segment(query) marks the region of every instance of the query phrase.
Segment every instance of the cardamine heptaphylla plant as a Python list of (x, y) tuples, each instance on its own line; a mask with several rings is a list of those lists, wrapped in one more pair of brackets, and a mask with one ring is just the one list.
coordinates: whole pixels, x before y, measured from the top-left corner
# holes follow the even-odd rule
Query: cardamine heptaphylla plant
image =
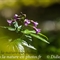
[[(40, 40), (44, 42), (49, 44), (48, 40), (47, 42), (48, 38), (46, 36), (41, 33), (41, 29), (37, 28), (37, 27), (39, 23), (34, 21), (35, 20), (31, 20), (26, 18), (26, 14), (23, 14), (21, 11), (20, 15), (16, 14), (14, 16), (12, 19), (8, 19), (7, 22), (9, 24), (8, 28), (7, 26), (2, 26), (2, 28), (8, 29), (10, 31), (14, 31), (20, 35), (20, 37), (15, 40), (18, 41), (19, 39), (19, 42), (22, 42), (20, 43), (30, 48), (35, 49), (35, 48), (27, 43), (24, 39), (24, 38), (28, 38), (27, 39), (32, 41), (32, 37), (37, 38), (37, 40)], [(23, 44), (23, 42), (24, 42), (24, 43)]]

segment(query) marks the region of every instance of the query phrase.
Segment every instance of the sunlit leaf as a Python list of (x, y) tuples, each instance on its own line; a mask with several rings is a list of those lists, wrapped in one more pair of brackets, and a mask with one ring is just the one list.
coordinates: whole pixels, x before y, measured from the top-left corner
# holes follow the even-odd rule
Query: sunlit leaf
[(36, 50), (37, 49), (33, 46), (29, 44), (25, 41), (19, 38), (14, 41), (13, 42), (16, 46), (19, 51), (21, 52), (25, 52), (25, 50), (24, 46), (25, 46), (32, 49)]
[[(16, 39), (13, 41), (12, 42), (13, 46), (15, 46), (15, 47), (18, 51), (18, 52), (22, 53), (25, 52), (24, 46), (22, 44), (23, 40), (19, 38), (17, 39)], [(13, 48), (13, 49), (14, 49), (15, 48)]]
[(35, 50), (37, 49), (33, 46), (29, 44), (28, 46), (28, 43), (25, 41), (23, 41), (22, 44), (27, 47)]
[(24, 46), (22, 44), (18, 43), (18, 48), (20, 52), (25, 52)]

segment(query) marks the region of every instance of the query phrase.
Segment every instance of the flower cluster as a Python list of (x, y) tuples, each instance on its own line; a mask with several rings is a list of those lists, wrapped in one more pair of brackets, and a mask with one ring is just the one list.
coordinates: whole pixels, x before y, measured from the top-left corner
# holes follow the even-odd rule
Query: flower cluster
[[(40, 40), (44, 42), (49, 44), (49, 42), (47, 41), (48, 39), (46, 36), (41, 33), (41, 29), (37, 28), (38, 25), (38, 22), (32, 20), (30, 20), (26, 18), (26, 14), (24, 14), (21, 12), (20, 15), (16, 14), (14, 16), (12, 19), (8, 19), (7, 22), (9, 24), (9, 26), (0, 26), (1, 27), (9, 30), (9, 31), (12, 31), (16, 33), (16, 37), (13, 38), (13, 36), (11, 36), (11, 38), (12, 40), (10, 42), (13, 42), (13, 44), (14, 46), (17, 46), (17, 49), (19, 49), (20, 52), (21, 50), (25, 50), (23, 46), (26, 46), (26, 47), (36, 50), (36, 48), (34, 46), (31, 45), (31, 43), (33, 41), (33, 38), (37, 38), (37, 40)], [(22, 46), (23, 49), (21, 49), (21, 46)], [(9, 35), (10, 38), (10, 35)], [(10, 39), (7, 39), (10, 40)], [(46, 38), (44, 39), (44, 38)], [(19, 46), (19, 45), (21, 45)], [(47, 39), (47, 40), (46, 40)], [(29, 41), (29, 42), (28, 42)], [(16, 44), (16, 45), (15, 45)], [(21, 50), (20, 49), (21, 49)], [(23, 52), (24, 52), (24, 51)]]
[(20, 21), (21, 22), (22, 20), (22, 25), (27, 26), (29, 26), (33, 28), (36, 32), (37, 35), (38, 33), (42, 30), (37, 28), (38, 22), (34, 22), (36, 21), (26, 19), (26, 15), (22, 13), (20, 14), (22, 15), (15, 14), (13, 18), (14, 19), (8, 20), (7, 21), (10, 27), (13, 23), (14, 22)]
[[(20, 15), (17, 14), (14, 15), (14, 17), (12, 19), (8, 19), (7, 22), (9, 24), (9, 26), (1, 26), (1, 27), (6, 29), (7, 28), (9, 31), (13, 31), (17, 33), (18, 36), (20, 36), (17, 38), (17, 40), (21, 40), (23, 42), (26, 38), (30, 41), (32, 40), (32, 37), (37, 38), (39, 40), (43, 41), (49, 44), (49, 42), (47, 41), (49, 39), (46, 36), (41, 33), (41, 29), (37, 28), (38, 25), (38, 22), (35, 21), (34, 20), (30, 20), (26, 18), (26, 14), (23, 14), (21, 11)], [(29, 47), (31, 46), (28, 45)], [(45, 40), (44, 38), (46, 38)], [(44, 38), (41, 37), (44, 37)], [(23, 38), (23, 37), (25, 37)], [(47, 40), (46, 39), (47, 39)]]
[(38, 24), (38, 23), (32, 20), (25, 19), (24, 21), (25, 25), (26, 26), (27, 26), (31, 23), (34, 25), (32, 26), (33, 28), (36, 32), (37, 33), (38, 33), (42, 30), (37, 28), (36, 28)]

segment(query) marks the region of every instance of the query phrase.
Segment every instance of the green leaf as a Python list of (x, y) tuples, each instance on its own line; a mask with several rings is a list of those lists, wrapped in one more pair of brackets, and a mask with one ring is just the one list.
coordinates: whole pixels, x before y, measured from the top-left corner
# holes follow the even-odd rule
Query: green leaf
[(13, 31), (17, 30), (16, 29), (11, 27), (8, 27), (8, 30)]
[(25, 52), (25, 48), (23, 47), (27, 47), (35, 50), (37, 49), (33, 46), (29, 44), (25, 41), (19, 38), (13, 41), (14, 45), (16, 45), (17, 49), (21, 52)]
[(25, 50), (23, 45), (18, 43), (17, 48), (18, 46), (18, 48), (21, 53), (25, 52)]
[(45, 42), (49, 44), (50, 43), (43, 38), (38, 35), (34, 34), (29, 34), (32, 36)]
[(29, 44), (28, 46), (28, 43), (25, 41), (23, 41), (22, 44), (27, 47), (35, 50), (37, 49), (33, 46)]
[(10, 27), (0, 26), (2, 28), (3, 28), (7, 29), (11, 31), (15, 31), (17, 29)]
[(32, 38), (32, 37), (28, 35), (24, 35), (28, 38)]
[(0, 26), (1, 28), (5, 28), (6, 29), (8, 27), (4, 26)]
[(19, 38), (18, 38), (13, 41), (12, 42), (12, 43), (18, 51), (19, 52), (24, 53), (25, 51), (23, 44), (22, 45), (23, 40)]
[(18, 25), (17, 31), (20, 31), (22, 27), (22, 25), (20, 25), (19, 27)]
[(27, 29), (23, 31), (20, 31), (25, 34), (37, 33), (33, 30), (29, 30)]
[(28, 35), (25, 35), (26, 39), (29, 39), (27, 40), (32, 41), (32, 36)]
[(48, 40), (47, 36), (43, 35), (45, 34), (39, 33), (38, 32), (39, 35), (44, 37)]
[(19, 27), (18, 26), (18, 22), (16, 21), (14, 22), (13, 23), (15, 28)]

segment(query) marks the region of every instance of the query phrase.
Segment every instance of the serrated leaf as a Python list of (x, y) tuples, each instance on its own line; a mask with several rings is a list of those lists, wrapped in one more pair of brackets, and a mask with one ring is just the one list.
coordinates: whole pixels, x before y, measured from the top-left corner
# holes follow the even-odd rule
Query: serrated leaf
[(22, 44), (27, 47), (35, 50), (37, 49), (33, 46), (29, 44), (28, 46), (28, 43), (25, 41), (23, 41)]
[(44, 42), (48, 43), (49, 45), (49, 42), (43, 38), (38, 35), (34, 34), (29, 34), (32, 36), (43, 41)]
[(24, 46), (22, 44), (23, 40), (19, 38), (17, 39), (16, 39), (13, 41), (12, 42), (15, 47), (20, 53), (24, 53), (25, 51)]
[(20, 52), (25, 52), (24, 47), (22, 46), (23, 45), (18, 43), (18, 48)]
[(13, 42), (16, 46), (19, 51), (21, 52), (25, 52), (25, 50), (24, 46), (25, 46), (32, 49), (36, 50), (37, 49), (33, 46), (29, 44), (25, 41), (19, 38), (13, 41)]
[(16, 43), (17, 47), (17, 50), (18, 48), (20, 52), (25, 52), (24, 46), (25, 46), (32, 49), (36, 50), (37, 49), (33, 46), (29, 44), (25, 41), (19, 38), (13, 41), (15, 45)]

